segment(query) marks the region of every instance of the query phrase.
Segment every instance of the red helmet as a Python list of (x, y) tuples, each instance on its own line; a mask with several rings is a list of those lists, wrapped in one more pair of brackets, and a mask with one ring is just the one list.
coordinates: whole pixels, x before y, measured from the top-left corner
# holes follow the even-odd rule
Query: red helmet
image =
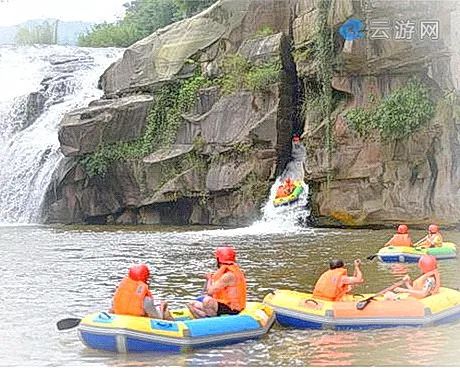
[(141, 265), (136, 265), (132, 266), (129, 270), (129, 277), (135, 281), (141, 281), (145, 283), (146, 283), (150, 275), (150, 271), (147, 265), (145, 264), (139, 264)]
[(397, 231), (398, 234), (407, 234), (408, 232), (408, 226), (404, 224), (402, 224), (398, 226)]
[(431, 255), (423, 255), (419, 260), (418, 265), (421, 270), (424, 274), (431, 271), (435, 270), (437, 266), (437, 261), (435, 257)]
[(217, 259), (219, 263), (226, 264), (231, 264), (235, 262), (236, 260), (236, 254), (234, 248), (230, 247), (226, 246), (228, 247), (218, 247), (215, 254)]
[(428, 228), (428, 231), (431, 233), (437, 233), (438, 231), (438, 226), (434, 224), (430, 224)]

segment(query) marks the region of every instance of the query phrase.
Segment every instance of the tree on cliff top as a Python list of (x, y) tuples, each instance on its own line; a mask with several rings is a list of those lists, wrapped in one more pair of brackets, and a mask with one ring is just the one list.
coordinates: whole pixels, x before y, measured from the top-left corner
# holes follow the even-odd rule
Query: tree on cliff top
[(97, 25), (87, 34), (80, 36), (78, 43), (80, 46), (99, 47), (108, 47), (113, 46), (126, 47), (139, 40), (151, 34), (159, 29), (177, 21), (193, 15), (212, 5), (217, 0), (134, 0), (124, 4), (126, 11), (124, 18), (114, 23), (102, 23)]

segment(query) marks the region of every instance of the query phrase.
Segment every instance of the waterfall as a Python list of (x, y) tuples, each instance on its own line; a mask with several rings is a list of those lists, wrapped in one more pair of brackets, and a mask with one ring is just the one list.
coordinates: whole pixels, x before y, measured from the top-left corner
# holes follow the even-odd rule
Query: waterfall
[(76, 108), (87, 106), (89, 102), (98, 98), (103, 94), (97, 87), (99, 77), (108, 66), (120, 56), (121, 49), (94, 49), (63, 46), (32, 46), (28, 47), (0, 46), (0, 78), (2, 85), (0, 92), (0, 224), (13, 224), (36, 223), (40, 221), (40, 207), (53, 172), (63, 156), (59, 151), (58, 130), (59, 124), (65, 113)]

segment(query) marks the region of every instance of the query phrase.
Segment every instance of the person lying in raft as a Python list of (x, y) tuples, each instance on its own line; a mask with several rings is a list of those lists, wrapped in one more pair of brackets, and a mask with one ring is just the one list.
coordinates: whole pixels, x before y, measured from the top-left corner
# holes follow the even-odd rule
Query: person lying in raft
[(159, 311), (154, 304), (153, 294), (149, 291), (149, 284), (150, 270), (146, 264), (141, 264), (130, 267), (128, 276), (124, 277), (117, 288), (114, 295), (111, 308), (110, 313), (137, 316), (147, 316), (153, 318), (169, 320), (173, 320), (167, 307), (167, 302), (161, 301)]
[(412, 297), (420, 299), (439, 292), (440, 284), (440, 276), (437, 267), (437, 261), (435, 257), (430, 255), (423, 255), (419, 260), (418, 265), (423, 274), (412, 283), (409, 275), (404, 276), (403, 280), (405, 283), (406, 288), (402, 287), (398, 287), (391, 291), (385, 293), (385, 298), (389, 300), (394, 300), (399, 299), (398, 293), (408, 293), (410, 297)]
[(355, 269), (354, 276), (348, 276), (346, 267), (344, 269), (344, 262), (340, 259), (334, 259), (329, 262), (329, 270), (322, 274), (318, 280), (313, 291), (313, 297), (319, 299), (331, 301), (340, 301), (344, 295), (351, 291), (353, 285), (359, 284), (364, 282), (363, 274), (360, 268), (361, 262), (358, 258), (354, 262)]
[(402, 224), (398, 226), (397, 230), (397, 234), (396, 234), (384, 245), (385, 247), (389, 246), (393, 246), (395, 247), (400, 246), (405, 247), (409, 247), (413, 246), (413, 244), (410, 237), (408, 233), (408, 226), (404, 224)]
[(430, 224), (428, 228), (428, 235), (426, 236), (418, 242), (417, 243), (418, 246), (433, 247), (441, 247), (443, 244), (443, 240), (442, 236), (439, 231), (438, 226), (434, 224)]
[(214, 273), (210, 273), (206, 275), (207, 280), (206, 289), (207, 294), (202, 300), (193, 302), (188, 305), (189, 310), (195, 318), (211, 317), (225, 315), (235, 315), (241, 312), (246, 306), (247, 285), (245, 277), (243, 272), (237, 264), (235, 250), (231, 247), (220, 247), (216, 249), (216, 257), (218, 270)]

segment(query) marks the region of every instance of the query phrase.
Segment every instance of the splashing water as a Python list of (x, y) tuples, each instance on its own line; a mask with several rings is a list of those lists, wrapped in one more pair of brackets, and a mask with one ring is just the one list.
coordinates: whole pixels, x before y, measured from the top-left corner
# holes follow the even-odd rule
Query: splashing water
[[(309, 232), (313, 234), (314, 230), (305, 228), (311, 213), (309, 205), (309, 186), (303, 181), (305, 173), (304, 163), (306, 156), (306, 151), (304, 145), (293, 145), (292, 154), (292, 159), (287, 165), (282, 175), (278, 177), (270, 189), (270, 195), (262, 209), (262, 219), (247, 227), (234, 229), (218, 230), (208, 230), (200, 232), (204, 235), (211, 236), (232, 237), (246, 235), (253, 235), (290, 233)], [(287, 205), (275, 207), (272, 201), (275, 199), (277, 188), (287, 177), (301, 182), (304, 191), (299, 195), (298, 200)]]
[(0, 96), (0, 224), (34, 223), (39, 221), (40, 207), (52, 174), (63, 156), (59, 151), (58, 126), (65, 113), (76, 108), (85, 106), (91, 101), (100, 97), (102, 93), (97, 87), (98, 78), (109, 64), (119, 57), (121, 49), (88, 49), (64, 46), (42, 46), (26, 47), (0, 46), (0, 79), (2, 83)]

